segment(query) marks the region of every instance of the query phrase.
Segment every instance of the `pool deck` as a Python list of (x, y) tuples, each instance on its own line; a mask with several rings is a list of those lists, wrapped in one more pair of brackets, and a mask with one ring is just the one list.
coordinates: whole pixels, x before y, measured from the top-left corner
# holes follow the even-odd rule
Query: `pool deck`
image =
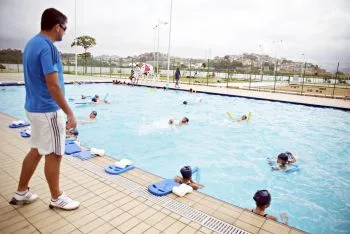
[[(328, 107), (340, 109), (348, 111), (350, 110), (350, 98), (345, 100), (345, 99), (318, 97), (283, 93), (258, 91), (239, 89), (229, 88), (225, 88), (225, 84), (220, 84), (223, 86), (219, 86), (194, 85), (190, 85), (181, 83), (180, 86), (182, 90), (188, 90), (191, 88), (199, 92), (223, 95), (252, 98), (260, 100), (277, 101), (281, 102), (298, 104), (314, 106), (319, 107)], [(73, 75), (65, 75), (65, 82), (83, 81), (94, 82), (110, 82), (114, 79), (129, 82), (129, 79), (125, 79), (117, 77), (111, 78), (107, 77), (91, 76), (78, 76), (77, 78)], [(0, 73), (0, 82), (19, 82), (23, 83), (23, 73)], [(163, 87), (167, 84), (164, 82), (155, 82), (149, 81), (139, 80), (138, 85), (143, 85), (153, 87)], [(175, 83), (170, 83), (169, 88), (173, 88)]]

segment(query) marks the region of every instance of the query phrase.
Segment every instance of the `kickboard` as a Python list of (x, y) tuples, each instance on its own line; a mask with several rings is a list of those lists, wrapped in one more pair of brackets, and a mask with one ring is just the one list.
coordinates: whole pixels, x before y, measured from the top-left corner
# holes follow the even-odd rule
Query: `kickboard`
[(75, 143), (73, 142), (78, 140), (75, 138), (67, 138), (65, 141), (66, 146), (68, 144), (73, 144)]
[(65, 154), (70, 155), (76, 153), (81, 152), (81, 150), (79, 146), (74, 143), (71, 143), (67, 144), (66, 142), (65, 147)]
[(116, 165), (111, 165), (107, 167), (106, 166), (105, 171), (106, 173), (114, 175), (118, 175), (123, 173), (134, 168), (136, 168), (132, 165), (129, 165), (124, 168), (120, 168), (115, 166)]
[(10, 123), (9, 128), (18, 128), (30, 126), (30, 124), (28, 123), (23, 123), (19, 124), (11, 124)]
[(76, 153), (72, 154), (72, 156), (79, 158), (82, 160), (86, 160), (94, 157), (97, 155), (91, 153), (90, 151), (83, 151)]
[(292, 167), (286, 169), (284, 172), (286, 174), (290, 174), (291, 173), (300, 171), (300, 168), (298, 166), (295, 165), (291, 166)]
[(172, 179), (167, 179), (156, 183), (152, 184), (148, 186), (148, 191), (154, 195), (159, 196), (163, 196), (167, 195), (171, 193), (174, 186), (179, 186), (180, 184), (174, 181), (176, 180)]

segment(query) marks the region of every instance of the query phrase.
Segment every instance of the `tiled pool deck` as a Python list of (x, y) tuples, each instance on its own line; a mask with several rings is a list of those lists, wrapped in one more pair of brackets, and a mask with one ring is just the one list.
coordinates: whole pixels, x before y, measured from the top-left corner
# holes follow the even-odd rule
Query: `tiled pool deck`
[[(171, 194), (166, 197), (167, 201), (158, 200), (148, 194), (144, 196), (147, 185), (162, 180), (162, 178), (137, 168), (115, 177), (106, 177), (103, 168), (113, 163), (114, 159), (107, 157), (98, 157), (85, 161), (72, 160), (72, 156), (64, 156), (61, 169), (61, 186), (71, 198), (78, 199), (81, 203), (80, 208), (74, 211), (52, 210), (48, 207), (50, 195), (43, 171), (44, 159), (39, 165), (30, 183), (31, 188), (39, 195), (39, 199), (35, 203), (19, 207), (12, 206), (8, 203), (17, 187), (22, 161), (29, 148), (29, 139), (20, 138), (19, 130), (8, 128), (9, 123), (13, 121), (13, 117), (0, 113), (0, 160), (0, 233), (232, 233), (232, 225), (251, 233), (275, 233), (281, 234), (288, 233), (295, 234), (303, 232), (290, 227), (264, 218), (243, 209), (198, 192), (191, 193), (181, 198)], [(218, 92), (236, 95), (241, 90), (228, 90), (221, 88), (215, 88), (196, 86), (197, 90)], [(192, 212), (207, 216), (204, 220), (199, 220), (168, 205), (173, 203)], [(0, 81), (22, 81), (19, 75), (8, 75), (0, 74)], [(330, 99), (336, 103), (341, 103), (342, 108), (346, 107), (350, 109), (349, 102)], [(219, 229), (209, 223), (213, 220), (221, 225)], [(245, 91), (241, 94), (253, 94), (258, 92)], [(299, 96), (291, 95), (283, 95), (292, 99)], [(320, 104), (328, 99), (318, 98)], [(125, 183), (118, 183), (118, 178)], [(264, 95), (275, 95), (268, 93), (262, 93)], [(157, 86), (164, 86), (163, 82)], [(101, 81), (100, 77), (94, 80)], [(333, 104), (327, 101), (327, 105)]]

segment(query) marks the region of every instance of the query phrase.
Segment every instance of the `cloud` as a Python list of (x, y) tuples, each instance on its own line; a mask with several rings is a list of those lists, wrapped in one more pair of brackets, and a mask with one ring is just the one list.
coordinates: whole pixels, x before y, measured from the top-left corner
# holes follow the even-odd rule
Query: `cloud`
[[(276, 45), (273, 41), (283, 41), (277, 48), (277, 56), (300, 61), (302, 52), (309, 61), (332, 64), (341, 61), (350, 65), (349, 51), (350, 47), (350, 1), (344, 0), (307, 0), (284, 1), (276, 0), (249, 0), (243, 1), (221, 0), (173, 0), (171, 55), (196, 58), (206, 58), (209, 53), (211, 57), (229, 54), (237, 54), (245, 52), (266, 53), (272, 56), (276, 55)], [(154, 51), (155, 33), (152, 28), (157, 24), (158, 20), (169, 22), (170, 0), (126, 1), (121, 0), (109, 1), (77, 0), (77, 35), (90, 35), (96, 38), (98, 44), (90, 50), (94, 55), (105, 54), (114, 54), (125, 56)], [(57, 47), (64, 52), (74, 52), (70, 45), (74, 38), (75, 30), (74, 1), (70, 0), (55, 1), (51, 0), (42, 1), (38, 0), (24, 1), (0, 0), (0, 48), (24, 48), (26, 41), (40, 30), (40, 17), (43, 10), (49, 7), (55, 7), (68, 16), (68, 29), (63, 42), (57, 43)], [(159, 46), (162, 53), (167, 53), (169, 25), (161, 25)], [(258, 47), (263, 44), (263, 51)]]

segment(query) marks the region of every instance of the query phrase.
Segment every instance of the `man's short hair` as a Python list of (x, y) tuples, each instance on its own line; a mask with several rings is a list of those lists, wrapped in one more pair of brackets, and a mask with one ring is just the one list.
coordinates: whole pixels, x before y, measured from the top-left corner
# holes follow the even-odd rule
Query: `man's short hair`
[(49, 31), (50, 30), (57, 24), (64, 24), (67, 22), (67, 18), (64, 14), (57, 10), (53, 8), (48, 8), (43, 12), (41, 20), (41, 30)]

